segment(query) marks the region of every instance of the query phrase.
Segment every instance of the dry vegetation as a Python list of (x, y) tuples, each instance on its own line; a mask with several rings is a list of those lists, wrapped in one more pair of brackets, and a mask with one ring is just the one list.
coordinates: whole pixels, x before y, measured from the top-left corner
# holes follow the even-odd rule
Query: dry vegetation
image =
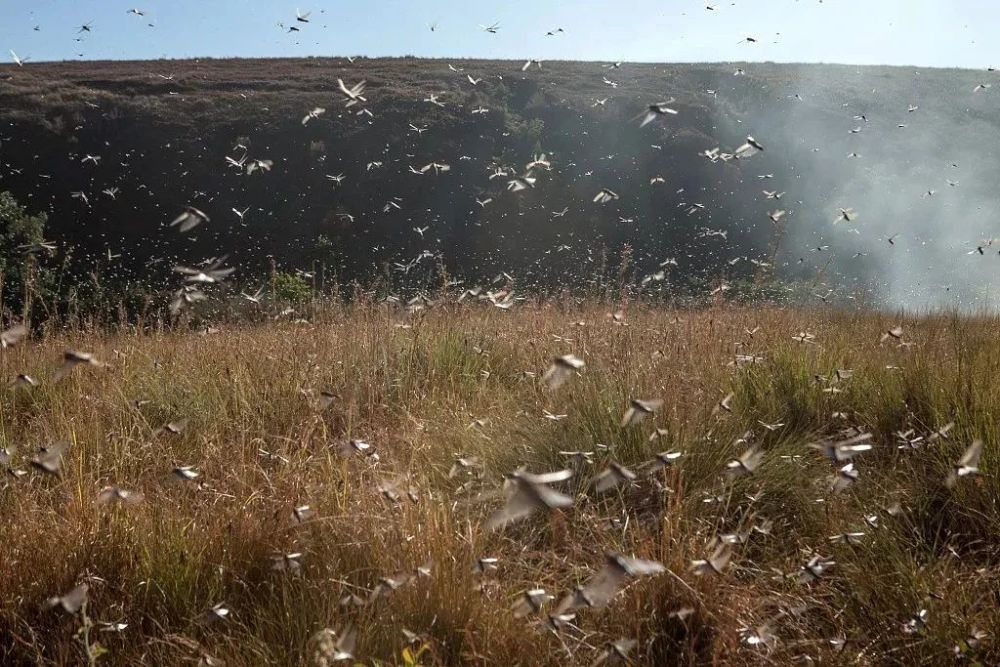
[[(600, 308), (526, 306), (510, 313), (441, 306), (412, 319), (378, 305), (331, 309), (308, 324), (275, 323), (200, 335), (167, 332), (140, 336), (61, 334), (0, 352), (4, 374), (29, 373), (41, 386), (4, 392), (1, 427), (5, 446), (18, 448), (11, 465), (25, 469), (37, 446), (68, 439), (61, 477), (36, 472), (4, 482), (0, 580), (0, 648), (3, 664), (81, 664), (88, 641), (108, 651), (89, 656), (101, 664), (316, 664), (316, 635), (321, 629), (358, 629), (357, 662), (376, 664), (590, 664), (606, 641), (635, 637), (634, 660), (641, 664), (786, 664), (807, 655), (821, 664), (947, 664), (974, 628), (996, 636), (1000, 515), (995, 474), (1000, 361), (995, 318), (931, 318), (897, 321), (881, 315), (728, 308), (678, 313), (632, 307), (620, 326)], [(559, 597), (600, 569), (606, 549), (662, 562), (670, 571), (633, 584), (604, 610), (584, 610), (558, 635), (545, 628), (544, 616), (514, 619), (510, 605), (524, 589), (540, 587)], [(575, 506), (488, 533), (481, 526), (500, 499), (472, 503), (522, 464), (537, 473), (572, 465), (576, 476), (558, 487), (576, 496)], [(853, 488), (834, 496), (828, 486), (835, 467), (806, 445), (852, 425), (874, 432), (875, 450), (857, 457), (860, 478)], [(751, 533), (722, 577), (694, 577), (689, 561), (706, 556), (713, 536), (764, 525), (773, 520), (770, 534)], [(542, 373), (554, 356), (570, 353), (587, 362), (580, 376), (551, 393), (525, 372)], [(633, 485), (598, 496), (588, 489), (588, 480), (612, 458), (640, 473)], [(943, 482), (969, 441), (984, 438), (983, 473), (948, 490)], [(429, 564), (431, 572), (364, 606), (341, 606), (349, 593), (366, 598), (382, 578)], [(749, 445), (737, 441), (749, 430), (766, 457), (757, 473), (731, 480), (722, 471)], [(59, 384), (49, 380), (64, 348), (91, 351), (109, 367), (81, 367)], [(663, 398), (661, 412), (632, 429), (618, 427), (629, 398)], [(45, 599), (89, 583), (85, 616), (43, 609)], [(98, 492), (112, 483), (146, 496), (138, 505), (97, 506)], [(950, 437), (912, 450), (899, 448), (898, 430), (926, 436), (952, 420)], [(817, 583), (799, 584), (795, 577), (813, 553), (837, 561)], [(683, 451), (677, 466), (653, 474), (639, 469), (656, 451)], [(739, 630), (767, 625), (777, 640), (751, 647)], [(458, 456), (481, 458), (484, 471), (448, 475)], [(594, 465), (569, 464), (559, 451), (596, 449)], [(814, 375), (831, 376), (837, 368), (855, 370), (832, 394)], [(276, 571), (274, 555), (302, 552), (298, 572)], [(229, 619), (206, 626), (203, 614), (219, 602), (230, 606)], [(350, 438), (370, 442), (377, 457), (342, 453)], [(499, 558), (497, 572), (473, 574), (473, 563), (485, 555)], [(192, 465), (201, 475), (191, 483), (171, 479), (177, 465)], [(996, 664), (998, 653), (989, 638), (977, 650), (982, 664)], [(897, 323), (904, 326), (906, 347), (879, 337)], [(736, 350), (765, 360), (742, 368), (729, 366)], [(190, 419), (180, 435), (153, 433), (164, 423)], [(832, 543), (829, 537), (851, 531), (864, 532), (858, 544)], [(921, 608), (929, 611), (926, 627), (903, 631)], [(332, 405), (321, 411), (316, 403), (321, 389), (337, 394)], [(300, 524), (292, 509), (307, 503), (316, 514)], [(730, 390), (735, 393), (730, 414), (715, 407)], [(800, 330), (815, 334), (815, 345), (791, 340)], [(389, 484), (399, 491), (395, 502), (379, 492)], [(106, 631), (101, 623), (128, 623), (121, 632)], [(654, 426), (670, 433), (650, 442)], [(785, 425), (769, 432), (758, 421)], [(848, 639), (842, 652), (829, 640)]]
[[(336, 87), (336, 77), (367, 79), (375, 107), (422, 99), (430, 89), (464, 95), (470, 92), (463, 76), (504, 72), (504, 81), (488, 79), (470, 102), (531, 97), (537, 88), (525, 88), (524, 82), (540, 83), (557, 100), (587, 108), (595, 97), (608, 97), (610, 88), (601, 80), (604, 73), (623, 85), (613, 96), (630, 98), (643, 105), (662, 97), (665, 82), (677, 97), (693, 108), (717, 104), (704, 90), (732, 83), (735, 68), (745, 66), (753, 88), (790, 89), (811, 78), (822, 78), (825, 84), (814, 95), (825, 97), (835, 90), (838, 100), (870, 91), (868, 76), (879, 81), (882, 99), (927, 94), (939, 96), (958, 85), (969, 91), (983, 77), (974, 70), (921, 68), (918, 80), (912, 77), (913, 67), (808, 65), (777, 63), (656, 63), (629, 63), (610, 72), (597, 62), (547, 61), (542, 68), (520, 72), (523, 61), (466, 59), (362, 58), (353, 65), (344, 58), (271, 58), (29, 63), (24, 68), (0, 62), (0, 102), (0, 119), (32, 119), (40, 108), (49, 111), (65, 106), (85, 110), (84, 101), (143, 108), (161, 121), (203, 130), (206, 123), (228, 125), (234, 112), (219, 97), (229, 95), (237, 101), (239, 92), (254, 90), (260, 104), (245, 106), (246, 113), (257, 115), (259, 105), (285, 110), (297, 119), (308, 106), (327, 100)], [(461, 76), (447, 69), (448, 63), (462, 69)], [(763, 102), (768, 97), (756, 92), (749, 97)]]

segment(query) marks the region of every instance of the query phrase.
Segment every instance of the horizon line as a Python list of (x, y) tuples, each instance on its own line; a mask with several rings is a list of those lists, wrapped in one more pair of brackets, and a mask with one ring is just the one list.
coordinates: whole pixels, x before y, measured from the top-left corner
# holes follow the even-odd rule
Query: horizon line
[[(273, 56), (242, 56), (236, 55), (146, 58), (84, 58), (53, 60), (25, 60), (23, 67), (97, 63), (145, 63), (168, 62), (232, 61), (292, 61), (331, 60), (352, 58), (368, 60), (465, 61), (497, 62), (502, 63), (523, 63), (525, 59), (507, 58), (492, 58), (468, 56), (370, 55), (335, 55)], [(573, 59), (553, 59), (540, 62), (555, 64), (593, 64), (619, 62), (624, 65), (654, 66), (658, 65), (717, 66), (740, 64), (747, 65), (821, 66), (838, 67), (881, 68), (940, 70), (959, 70), (973, 72), (990, 72), (990, 67), (977, 68), (958, 65), (943, 66), (939, 65), (868, 63), (850, 63), (830, 61), (731, 60), (679, 61), (651, 60)], [(18, 69), (23, 68), (13, 62), (2, 62), (0, 67)]]

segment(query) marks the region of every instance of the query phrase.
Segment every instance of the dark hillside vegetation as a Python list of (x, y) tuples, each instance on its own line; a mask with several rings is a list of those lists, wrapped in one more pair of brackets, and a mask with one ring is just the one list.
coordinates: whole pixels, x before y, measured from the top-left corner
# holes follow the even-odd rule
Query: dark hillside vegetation
[[(421, 283), (441, 268), (473, 284), (507, 270), (524, 287), (579, 286), (628, 257), (630, 282), (652, 273), (667, 258), (677, 258), (667, 282), (702, 284), (774, 274), (902, 299), (898, 291), (913, 288), (912, 270), (928, 257), (912, 242), (902, 280), (880, 255), (884, 220), (904, 220), (927, 239), (942, 214), (961, 214), (947, 242), (978, 243), (994, 205), (981, 206), (986, 186), (964, 180), (961, 194), (935, 208), (919, 198), (920, 187), (939, 187), (944, 162), (961, 161), (965, 174), (997, 172), (997, 154), (980, 138), (996, 135), (1000, 114), (991, 98), (970, 94), (981, 73), (955, 70), (761, 64), (671, 65), (547, 62), (522, 72), (520, 62), (470, 61), (443, 60), (337, 59), (52, 63), (0, 69), (0, 189), (8, 190), (31, 211), (49, 215), (45, 235), (62, 247), (54, 261), (83, 280), (170, 286), (170, 266), (228, 254), (242, 284), (260, 283), (271, 267), (321, 272), (324, 283), (387, 276), (392, 284)], [(547, 153), (553, 169), (539, 173), (536, 188), (508, 194), (506, 178), (489, 179), (498, 166), (519, 171), (538, 154)], [(751, 133), (768, 148), (751, 160), (713, 163), (698, 154), (708, 149), (734, 150)], [(839, 206), (879, 208), (855, 237), (829, 225)], [(212, 222), (184, 237), (166, 225), (189, 203), (208, 213)], [(352, 84), (366, 79), (369, 117), (344, 108), (336, 79)], [(679, 114), (640, 129), (635, 118), (647, 105), (671, 97)], [(226, 167), (225, 156), (240, 157), (244, 144), (251, 159), (273, 160), (273, 171), (251, 175)], [(409, 170), (433, 161), (450, 165), (449, 173), (416, 175)], [(604, 187), (621, 196), (604, 207), (590, 201)], [(807, 251), (836, 239), (836, 259)], [(766, 215), (777, 203), (790, 214), (778, 227)], [(844, 154), (863, 139), (862, 161), (845, 160)], [(762, 189), (788, 191), (783, 202), (766, 201)], [(304, 126), (301, 118), (316, 106), (328, 111)], [(431, 92), (440, 96), (443, 108), (425, 101)], [(854, 125), (865, 125), (859, 140), (848, 134)], [(250, 208), (242, 222), (232, 210)], [(343, 173), (340, 186), (326, 178)], [(401, 206), (383, 212), (390, 199)]]

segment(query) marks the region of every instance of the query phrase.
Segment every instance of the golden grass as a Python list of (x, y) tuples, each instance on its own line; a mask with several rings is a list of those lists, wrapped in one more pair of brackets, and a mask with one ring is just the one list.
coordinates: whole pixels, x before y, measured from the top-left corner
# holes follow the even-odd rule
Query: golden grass
[[(1, 492), (0, 658), (4, 664), (78, 664), (87, 660), (78, 617), (42, 609), (45, 599), (88, 581), (91, 622), (128, 622), (123, 632), (89, 631), (106, 651), (99, 664), (188, 664), (215, 659), (228, 665), (313, 664), (318, 630), (357, 628), (357, 662), (404, 665), (407, 645), (421, 664), (588, 664), (608, 640), (635, 638), (638, 664), (786, 664), (803, 655), (825, 664), (946, 664), (970, 630), (999, 633), (996, 416), (1000, 414), (1000, 353), (995, 318), (932, 317), (897, 321), (881, 315), (733, 308), (678, 313), (633, 307), (620, 327), (602, 309), (564, 305), (504, 311), (437, 307), (414, 319), (375, 305), (337, 308), (307, 324), (272, 323), (211, 334), (60, 335), (1, 351), (4, 373), (36, 375), (42, 386), (3, 394), (0, 433), (21, 468), (40, 444), (69, 440), (62, 477), (9, 477)], [(509, 607), (520, 591), (541, 586), (557, 597), (598, 570), (606, 549), (661, 561), (671, 571), (633, 584), (605, 610), (583, 610), (561, 636), (545, 629), (544, 618), (514, 619)], [(610, 449), (560, 488), (577, 496), (576, 507), (488, 534), (480, 526), (499, 501), (471, 503), (521, 464), (538, 473), (567, 465), (559, 450), (592, 450), (598, 442)], [(852, 490), (833, 496), (826, 487), (834, 468), (805, 445), (851, 423), (873, 431), (876, 449), (857, 458), (861, 478)], [(597, 497), (586, 482), (610, 457), (634, 469), (657, 452), (673, 448), (686, 453), (674, 470), (639, 477), (631, 488)], [(698, 578), (689, 572), (689, 560), (704, 557), (711, 537), (766, 520), (774, 521), (772, 534), (751, 536), (724, 577)], [(351, 592), (366, 597), (381, 578), (429, 563), (433, 572), (362, 608), (343, 608), (339, 600)], [(582, 374), (557, 391), (547, 392), (526, 371), (541, 375), (553, 357), (570, 352), (586, 360)], [(942, 481), (967, 444), (976, 436), (986, 441), (981, 475), (947, 491)], [(767, 455), (758, 473), (730, 482), (722, 473), (727, 461), (747, 448), (736, 440), (748, 430)], [(62, 383), (47, 382), (65, 348), (89, 351), (110, 365), (104, 369), (79, 368)], [(949, 421), (957, 422), (950, 438), (909, 453), (897, 449), (894, 432), (911, 428), (925, 435)], [(618, 428), (629, 398), (664, 399), (662, 411), (631, 430)], [(97, 507), (97, 492), (110, 483), (145, 494), (144, 502), (131, 506)], [(804, 587), (791, 578), (813, 553), (837, 562), (819, 582)], [(779, 640), (769, 648), (747, 646), (739, 630), (767, 623)], [(841, 394), (824, 393), (812, 376), (854, 369)], [(457, 456), (480, 456), (484, 476), (448, 473)], [(299, 574), (273, 571), (272, 555), (303, 552)], [(199, 618), (220, 601), (232, 606), (229, 620), (206, 627)], [(378, 458), (339, 454), (349, 438), (370, 442)], [(878, 342), (881, 333), (899, 322), (912, 348)], [(176, 465), (195, 465), (201, 485), (170, 480)], [(924, 631), (906, 635), (901, 626), (925, 607), (930, 619)], [(740, 341), (740, 353), (764, 356), (765, 362), (738, 369), (728, 366)], [(500, 558), (497, 573), (474, 575), (472, 564), (481, 555)], [(861, 545), (831, 544), (828, 537), (851, 530), (867, 533)], [(307, 393), (335, 391), (334, 406), (319, 412)], [(161, 425), (184, 418), (191, 420), (181, 435), (153, 435)], [(299, 525), (291, 509), (305, 503), (317, 516)], [(377, 488), (392, 481), (403, 497), (392, 503)], [(729, 391), (735, 392), (732, 415), (714, 408)], [(987, 639), (978, 658), (995, 665), (998, 654)], [(800, 330), (816, 334), (815, 346), (791, 340)], [(906, 510), (894, 518), (883, 509), (895, 500)], [(669, 428), (667, 437), (649, 442), (653, 427)], [(559, 422), (543, 418), (543, 410), (568, 416)], [(757, 420), (786, 424), (770, 433)], [(827, 640), (849, 639), (841, 654)], [(878, 515), (878, 528), (865, 526), (865, 515)], [(670, 615), (686, 606), (694, 611), (684, 619)], [(850, 412), (850, 421), (831, 419), (834, 412)], [(421, 635), (411, 645), (402, 629)]]

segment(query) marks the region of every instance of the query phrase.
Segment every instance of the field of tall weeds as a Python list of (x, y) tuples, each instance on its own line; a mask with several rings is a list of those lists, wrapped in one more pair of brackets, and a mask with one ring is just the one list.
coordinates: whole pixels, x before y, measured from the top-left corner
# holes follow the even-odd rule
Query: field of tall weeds
[[(0, 397), (0, 429), (8, 472), (0, 490), (0, 663), (14, 664), (227, 665), (424, 664), (576, 665), (619, 660), (607, 647), (619, 639), (634, 664), (998, 664), (1000, 522), (996, 418), (1000, 417), (1000, 336), (996, 317), (925, 316), (733, 307), (680, 312), (634, 306), (611, 318), (609, 308), (569, 303), (499, 309), (450, 304), (412, 313), (386, 305), (339, 306), (300, 322), (279, 321), (200, 332), (52, 333), (0, 350), (4, 376), (30, 375)], [(552, 486), (574, 502), (489, 531), (486, 520), (504, 504), (504, 478), (522, 468), (537, 473), (569, 469), (573, 476)], [(661, 563), (664, 571), (632, 578), (607, 605), (560, 607), (560, 601), (604, 567), (608, 552)], [(872, 448), (853, 457), (853, 480), (814, 446), (870, 433)], [(555, 358), (571, 353), (585, 363), (561, 388), (549, 389), (541, 379)], [(984, 442), (979, 470), (945, 483), (976, 438)], [(67, 350), (90, 353), (103, 365), (79, 364), (58, 383), (52, 379)], [(591, 480), (612, 462), (634, 474), (599, 494)], [(636, 426), (621, 427), (631, 399), (664, 402)], [(719, 548), (732, 555), (719, 573), (691, 567)], [(750, 451), (764, 457), (742, 475), (737, 460)], [(674, 452), (669, 465), (650, 465), (657, 453)]]

